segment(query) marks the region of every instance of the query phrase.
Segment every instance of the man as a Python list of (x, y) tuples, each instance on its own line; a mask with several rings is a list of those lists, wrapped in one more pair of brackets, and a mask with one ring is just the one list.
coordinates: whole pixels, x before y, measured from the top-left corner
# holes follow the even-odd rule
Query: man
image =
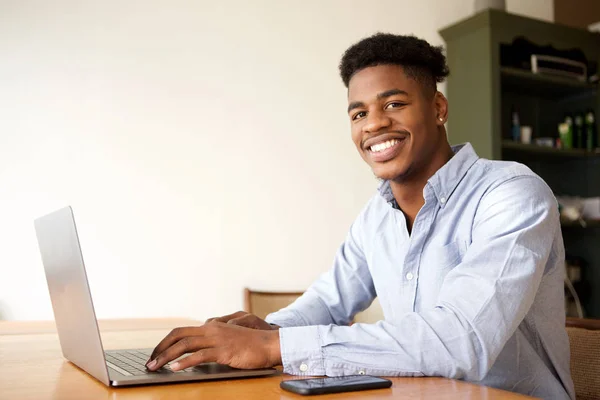
[[(569, 367), (569, 345), (566, 333), (563, 292), (564, 254), (557, 204), (549, 187), (524, 165), (479, 159), (470, 144), (450, 148), (444, 125), (448, 117), (448, 101), (435, 87), (449, 74), (442, 51), (415, 37), (377, 34), (350, 47), (341, 59), (340, 72), (348, 91), (348, 110), (353, 140), (361, 156), (381, 181), (378, 191), (361, 212), (337, 254), (332, 269), (313, 284), (294, 304), (263, 319), (241, 312), (208, 321), (204, 326), (175, 329), (156, 347), (147, 368), (154, 370), (185, 353), (193, 354), (171, 365), (174, 370), (213, 361), (239, 368), (257, 368), (283, 364), (285, 373), (313, 375), (441, 376), (460, 379), (544, 398), (561, 399), (575, 398)], [(356, 313), (367, 308), (378, 295), (386, 319), (375, 324), (348, 324)]]

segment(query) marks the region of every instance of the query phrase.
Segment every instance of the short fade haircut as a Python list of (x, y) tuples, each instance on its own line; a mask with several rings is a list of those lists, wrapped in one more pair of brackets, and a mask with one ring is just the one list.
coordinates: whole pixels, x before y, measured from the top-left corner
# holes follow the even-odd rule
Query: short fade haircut
[(377, 33), (362, 40), (348, 48), (343, 55), (339, 65), (340, 74), (345, 86), (348, 87), (351, 78), (359, 71), (366, 68), (381, 65), (397, 65), (403, 67), (407, 76), (417, 81), (434, 93), (437, 89), (437, 83), (441, 82), (449, 75), (449, 71), (442, 47), (433, 46), (424, 40), (411, 35), (397, 35), (385, 33)]

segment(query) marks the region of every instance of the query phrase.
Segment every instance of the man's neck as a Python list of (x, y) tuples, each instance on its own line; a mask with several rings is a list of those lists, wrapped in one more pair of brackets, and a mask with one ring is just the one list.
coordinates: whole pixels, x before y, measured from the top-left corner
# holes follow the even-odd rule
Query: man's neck
[(390, 180), (390, 187), (398, 206), (405, 215), (407, 224), (408, 231), (411, 232), (414, 221), (419, 211), (423, 206), (425, 201), (423, 197), (423, 190), (429, 179), (441, 168), (448, 162), (453, 155), (451, 147), (447, 144), (444, 149), (437, 154), (422, 173), (413, 177), (399, 181)]

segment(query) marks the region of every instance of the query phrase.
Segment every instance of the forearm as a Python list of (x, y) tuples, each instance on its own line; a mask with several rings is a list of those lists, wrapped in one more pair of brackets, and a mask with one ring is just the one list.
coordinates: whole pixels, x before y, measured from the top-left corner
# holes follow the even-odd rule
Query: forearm
[(491, 361), (479, 351), (479, 339), (474, 330), (452, 312), (448, 310), (437, 308), (421, 315), (416, 313), (409, 313), (396, 324), (381, 321), (376, 324), (355, 324), (351, 326), (313, 326), (294, 328), (283, 328), (279, 331), (284, 372), (297, 375), (324, 375), (333, 376), (363, 374), (386, 376), (443, 376), (453, 378), (468, 378), (477, 380), (488, 370)]

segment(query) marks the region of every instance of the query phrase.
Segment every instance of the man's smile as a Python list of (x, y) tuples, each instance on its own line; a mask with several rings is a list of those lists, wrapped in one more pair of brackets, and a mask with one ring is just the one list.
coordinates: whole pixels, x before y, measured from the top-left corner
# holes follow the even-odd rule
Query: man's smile
[(385, 162), (390, 160), (397, 156), (403, 148), (408, 136), (402, 135), (403, 136), (384, 134), (370, 139), (365, 142), (364, 147), (366, 153), (373, 162)]

